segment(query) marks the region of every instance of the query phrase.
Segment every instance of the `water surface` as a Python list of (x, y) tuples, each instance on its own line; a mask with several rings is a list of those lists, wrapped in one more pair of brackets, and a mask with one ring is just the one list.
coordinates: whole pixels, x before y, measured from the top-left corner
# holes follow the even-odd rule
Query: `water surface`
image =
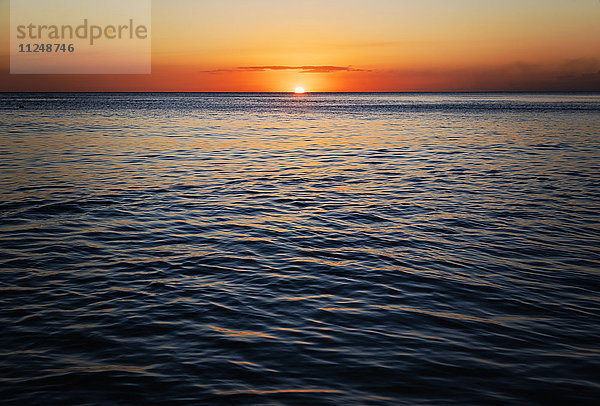
[(600, 94), (119, 94), (3, 94), (0, 100), (0, 393), (4, 403), (59, 404), (507, 404), (592, 403), (600, 397)]

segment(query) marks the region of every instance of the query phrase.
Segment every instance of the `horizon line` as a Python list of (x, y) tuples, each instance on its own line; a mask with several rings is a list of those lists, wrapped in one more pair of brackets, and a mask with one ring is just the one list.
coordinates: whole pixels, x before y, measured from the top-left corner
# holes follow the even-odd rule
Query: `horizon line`
[(150, 90), (118, 91), (75, 90), (69, 91), (63, 90), (53, 91), (25, 90), (21, 91), (0, 91), (0, 94), (23, 93), (114, 93), (166, 93), (215, 94), (295, 94), (299, 96), (310, 94), (368, 94), (379, 93), (383, 94), (400, 93), (410, 94), (421, 93), (445, 93), (449, 94), (454, 93), (474, 94), (479, 93), (544, 93), (548, 94), (555, 93), (600, 93), (600, 90), (452, 90), (404, 91), (311, 91), (307, 91), (302, 94), (297, 94), (292, 91), (203, 91), (169, 90), (154, 91)]

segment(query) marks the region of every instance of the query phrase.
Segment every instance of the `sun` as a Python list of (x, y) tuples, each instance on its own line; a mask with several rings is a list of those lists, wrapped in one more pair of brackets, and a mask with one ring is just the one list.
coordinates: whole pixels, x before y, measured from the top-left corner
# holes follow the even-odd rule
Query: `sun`
[(302, 87), (297, 87), (294, 92), (296, 94), (303, 94), (305, 93), (305, 89)]

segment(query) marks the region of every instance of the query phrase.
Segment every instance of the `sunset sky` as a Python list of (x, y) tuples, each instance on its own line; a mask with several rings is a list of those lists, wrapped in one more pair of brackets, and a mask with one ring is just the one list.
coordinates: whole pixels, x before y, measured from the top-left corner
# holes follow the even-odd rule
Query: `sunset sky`
[(0, 0), (1, 21), (0, 91), (290, 91), (301, 85), (309, 91), (455, 91), (516, 90), (579, 90), (600, 91), (600, 0), (294, 0), (153, 0), (152, 5), (152, 75), (9, 75), (9, 0)]

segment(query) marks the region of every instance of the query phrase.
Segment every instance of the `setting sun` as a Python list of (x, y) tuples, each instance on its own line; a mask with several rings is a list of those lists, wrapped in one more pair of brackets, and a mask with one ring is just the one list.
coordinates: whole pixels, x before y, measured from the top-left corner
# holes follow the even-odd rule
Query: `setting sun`
[(305, 89), (302, 87), (297, 87), (294, 92), (296, 94), (303, 94), (305, 93)]

